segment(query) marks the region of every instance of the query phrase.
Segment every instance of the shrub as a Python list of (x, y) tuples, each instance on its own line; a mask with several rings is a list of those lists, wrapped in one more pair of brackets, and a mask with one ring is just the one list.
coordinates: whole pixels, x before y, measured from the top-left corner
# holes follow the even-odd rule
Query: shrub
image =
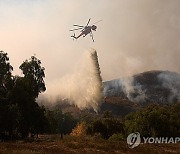
[(83, 122), (79, 123), (78, 123), (75, 128), (74, 128), (70, 134), (72, 136), (82, 136), (86, 135), (86, 124)]
[(124, 140), (124, 135), (120, 133), (116, 134), (114, 134), (107, 140), (112, 141), (120, 141)]

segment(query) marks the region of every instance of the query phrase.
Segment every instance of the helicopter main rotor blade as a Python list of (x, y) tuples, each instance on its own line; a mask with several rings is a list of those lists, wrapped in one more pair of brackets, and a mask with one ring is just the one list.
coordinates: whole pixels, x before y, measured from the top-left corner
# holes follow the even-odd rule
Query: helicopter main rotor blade
[(95, 24), (102, 21), (103, 20), (100, 20), (94, 23), (92, 24)]
[(89, 23), (91, 19), (90, 17), (89, 19), (86, 26), (88, 26)]
[(72, 26), (84, 27), (84, 26), (79, 25), (75, 24)]
[(70, 30), (68, 31), (73, 31), (82, 29), (84, 28), (79, 28)]

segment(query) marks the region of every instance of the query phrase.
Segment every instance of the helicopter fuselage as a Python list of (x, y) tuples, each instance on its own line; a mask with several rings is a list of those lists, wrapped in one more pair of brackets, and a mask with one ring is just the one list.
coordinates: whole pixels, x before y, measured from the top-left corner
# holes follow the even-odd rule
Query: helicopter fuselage
[(83, 35), (84, 38), (87, 34), (88, 34), (92, 32), (93, 29), (95, 32), (97, 27), (94, 25), (91, 26), (85, 26), (83, 30), (82, 29), (81, 34), (76, 38), (78, 38)]
[(82, 33), (80, 34), (84, 35), (84, 37), (91, 32), (91, 26), (87, 26), (81, 31)]
[[(74, 32), (74, 35), (70, 36), (74, 39), (77, 39), (82, 36), (84, 37), (88, 34), (90, 34), (91, 39), (92, 37), (93, 43), (94, 41), (93, 35), (92, 31), (96, 31), (97, 27), (98, 26), (93, 25), (96, 23), (97, 23), (96, 21), (94, 24), (90, 26), (89, 25), (90, 19), (89, 19), (86, 25), (87, 26), (78, 25), (76, 24), (72, 25), (76, 27), (76, 28), (69, 31), (82, 30), (80, 31), (81, 33), (77, 36), (76, 37)], [(103, 21), (101, 20), (99, 21), (98, 22)]]
[(85, 26), (83, 30), (81, 32), (76, 38), (77, 39), (83, 35), (84, 38), (87, 34), (91, 33), (92, 29), (91, 31), (92, 27), (93, 26)]

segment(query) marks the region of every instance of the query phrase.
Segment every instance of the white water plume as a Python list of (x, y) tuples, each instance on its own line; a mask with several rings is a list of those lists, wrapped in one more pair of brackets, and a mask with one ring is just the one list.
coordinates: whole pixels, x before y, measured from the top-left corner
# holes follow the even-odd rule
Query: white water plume
[(75, 104), (78, 108), (82, 109), (87, 108), (92, 108), (96, 111), (97, 111), (101, 101), (102, 97), (102, 79), (100, 74), (100, 70), (99, 66), (97, 53), (94, 49), (90, 49), (90, 51), (86, 52), (83, 56), (81, 60), (75, 68), (74, 72), (71, 74), (60, 79), (55, 81), (55, 82), (48, 86), (47, 92), (40, 98), (42, 103), (42, 100), (45, 100), (53, 104), (55, 104), (61, 101), (62, 100), (67, 99), (70, 104)]

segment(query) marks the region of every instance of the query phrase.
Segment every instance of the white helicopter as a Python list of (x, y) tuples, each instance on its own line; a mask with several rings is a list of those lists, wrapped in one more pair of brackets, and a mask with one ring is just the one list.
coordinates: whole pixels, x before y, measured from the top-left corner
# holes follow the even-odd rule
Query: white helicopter
[(79, 27), (71, 30), (70, 31), (82, 30), (80, 31), (81, 33), (77, 36), (76, 37), (74, 32), (74, 35), (70, 36), (74, 39), (72, 40), (77, 39), (82, 36), (84, 37), (88, 34), (90, 34), (91, 37), (93, 42), (94, 42), (93, 34), (92, 31), (96, 31), (97, 27), (98, 26), (93, 25), (101, 21), (103, 20), (100, 20), (94, 23), (90, 26), (89, 25), (91, 18), (90, 18), (87, 23), (86, 26), (83, 26), (75, 24), (72, 26)]

